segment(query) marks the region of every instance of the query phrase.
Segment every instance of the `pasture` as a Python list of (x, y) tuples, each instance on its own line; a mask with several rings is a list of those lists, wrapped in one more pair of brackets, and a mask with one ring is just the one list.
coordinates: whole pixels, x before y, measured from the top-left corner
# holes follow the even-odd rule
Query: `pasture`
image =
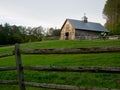
[[(89, 73), (63, 72), (48, 72), (40, 71), (42, 72), (33, 71), (35, 72), (31, 71), (26, 70), (25, 72), (24, 70), (25, 76), (25, 81), (30, 81), (44, 83), (63, 84), (69, 85), (82, 86), (92, 88), (90, 87), (109, 88), (116, 88), (120, 89), (120, 84), (116, 83), (115, 79), (120, 79), (120, 75), (118, 74), (112, 74), (98, 73), (100, 74), (94, 73)], [(58, 54), (40, 55), (22, 55), (22, 60), (24, 67), (25, 65), (44, 66), (103, 66), (108, 67), (106, 66), (115, 67), (120, 67), (120, 53), (101, 53), (97, 54)], [(81, 47), (104, 46), (120, 46), (120, 40), (113, 40), (99, 41), (101, 40), (95, 41), (80, 41), (76, 40), (78, 41), (46, 41), (29, 43), (21, 44), (21, 49), (23, 50), (27, 49), (46, 48), (77, 48)], [(17, 78), (17, 72), (15, 71), (3, 71), (5, 72), (0, 72), (0, 80), (16, 80)], [(9, 56), (11, 57), (0, 58), (0, 66), (15, 66), (15, 56)], [(0, 89), (3, 90), (18, 90), (18, 86), (14, 85), (0, 85)], [(0, 47), (0, 54), (10, 52), (13, 50), (14, 50), (14, 46), (9, 46), (7, 47)], [(48, 90), (46, 89), (40, 89), (31, 87), (27, 87), (27, 90)]]

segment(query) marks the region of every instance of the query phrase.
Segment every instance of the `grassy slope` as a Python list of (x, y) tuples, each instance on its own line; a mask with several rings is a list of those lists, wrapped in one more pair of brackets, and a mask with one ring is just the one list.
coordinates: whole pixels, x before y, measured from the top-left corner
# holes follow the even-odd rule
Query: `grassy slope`
[[(21, 45), (22, 50), (23, 49), (27, 49), (42, 48), (75, 48), (84, 47), (99, 46), (120, 46), (120, 40), (114, 40), (110, 41), (112, 40), (100, 41), (101, 40), (95, 41), (77, 41), (79, 40), (73, 41), (65, 41), (63, 40), (64, 41), (60, 40), (62, 41), (58, 40), (55, 41), (54, 39), (53, 41), (49, 41), (35, 42), (33, 44), (33, 42), (22, 44)], [(14, 47), (15, 46), (9, 46), (7, 47), (0, 47), (0, 54), (3, 53), (11, 52), (12, 49), (13, 51)]]
[[(46, 55), (30, 55), (32, 56), (24, 55), (22, 56), (23, 64), (24, 65), (44, 65), (49, 66), (47, 65), (52, 65), (57, 66), (55, 65), (62, 66), (115, 66), (120, 67), (120, 53), (108, 53), (104, 54), (72, 54), (66, 55)], [(47, 83), (45, 82), (51, 83), (68, 84), (73, 85), (91, 87), (101, 87), (116, 88), (120, 88), (120, 86), (115, 83), (113, 79), (120, 78), (120, 75), (116, 74), (104, 74), (78, 73), (60, 73), (59, 71), (59, 74), (55, 72), (39, 72), (25, 71), (25, 80), (27, 81), (31, 81), (42, 82)], [(41, 48), (68, 48), (81, 47), (100, 46), (120, 46), (120, 42), (119, 40), (117, 41), (47, 41), (30, 43), (22, 44), (21, 47), (22, 49)], [(0, 66), (15, 66), (15, 58), (14, 56), (10, 56), (12, 57), (0, 58)], [(16, 78), (16, 71), (11, 71), (7, 72), (0, 72), (0, 80), (3, 79), (11, 79), (15, 80)], [(10, 52), (14, 48), (9, 46), (10, 47), (1, 47), (0, 49), (0, 53)], [(9, 88), (9, 90), (18, 90), (16, 86), (12, 86), (2, 87), (5, 85), (0, 85), (0, 88), (3, 90), (7, 90), (5, 89)], [(35, 89), (33, 88), (29, 88), (28, 86), (27, 90), (33, 90)], [(40, 89), (36, 89), (34, 90), (39, 90)]]

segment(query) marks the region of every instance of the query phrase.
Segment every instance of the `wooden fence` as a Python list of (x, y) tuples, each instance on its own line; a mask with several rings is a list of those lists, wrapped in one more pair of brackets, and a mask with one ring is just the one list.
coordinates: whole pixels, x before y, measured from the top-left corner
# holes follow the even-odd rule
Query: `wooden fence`
[(117, 89), (101, 88), (89, 88), (81, 87), (66, 85), (49, 84), (43, 83), (30, 82), (26, 82), (24, 81), (24, 77), (23, 70), (27, 70), (42, 71), (51, 71), (68, 72), (86, 72), (103, 73), (110, 73), (114, 74), (115, 73), (120, 74), (120, 67), (89, 67), (77, 66), (73, 67), (69, 66), (70, 67), (66, 66), (22, 66), (21, 55), (22, 54), (57, 54), (55, 53), (60, 54), (69, 54), (69, 53), (73, 54), (78, 53), (76, 54), (81, 53), (97, 53), (120, 52), (120, 47), (101, 47), (85, 48), (68, 49), (39, 49), (29, 50), (21, 51), (18, 44), (15, 45), (15, 51), (14, 49), (13, 53), (9, 54), (4, 54), (0, 55), (0, 58), (10, 56), (15, 55), (16, 59), (16, 66), (0, 67), (0, 71), (2, 71), (17, 70), (18, 72), (18, 80), (14, 81), (15, 80), (0, 80), (0, 84), (14, 84), (19, 85), (20, 89), (21, 90), (26, 90), (25, 86), (27, 85), (28, 86), (44, 88), (54, 89), (65, 90), (119, 90)]

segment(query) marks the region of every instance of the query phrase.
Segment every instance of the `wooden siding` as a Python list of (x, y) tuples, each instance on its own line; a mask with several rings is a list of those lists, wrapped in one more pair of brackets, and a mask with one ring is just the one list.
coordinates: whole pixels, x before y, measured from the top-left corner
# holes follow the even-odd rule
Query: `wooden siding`
[(99, 36), (101, 32), (90, 31), (84, 30), (75, 30), (75, 39), (86, 40), (91, 40), (99, 37)]

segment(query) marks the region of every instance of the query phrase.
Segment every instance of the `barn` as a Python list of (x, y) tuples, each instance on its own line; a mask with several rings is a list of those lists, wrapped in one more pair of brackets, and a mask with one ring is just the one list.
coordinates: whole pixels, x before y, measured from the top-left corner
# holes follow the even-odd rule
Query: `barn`
[(101, 35), (101, 33), (107, 34), (109, 31), (103, 27), (100, 23), (90, 22), (89, 23), (87, 19), (88, 19), (85, 15), (82, 20), (68, 19), (66, 19), (61, 29), (60, 35), (60, 39), (63, 40), (78, 40), (76, 39), (83, 40), (89, 40), (97, 38)]

